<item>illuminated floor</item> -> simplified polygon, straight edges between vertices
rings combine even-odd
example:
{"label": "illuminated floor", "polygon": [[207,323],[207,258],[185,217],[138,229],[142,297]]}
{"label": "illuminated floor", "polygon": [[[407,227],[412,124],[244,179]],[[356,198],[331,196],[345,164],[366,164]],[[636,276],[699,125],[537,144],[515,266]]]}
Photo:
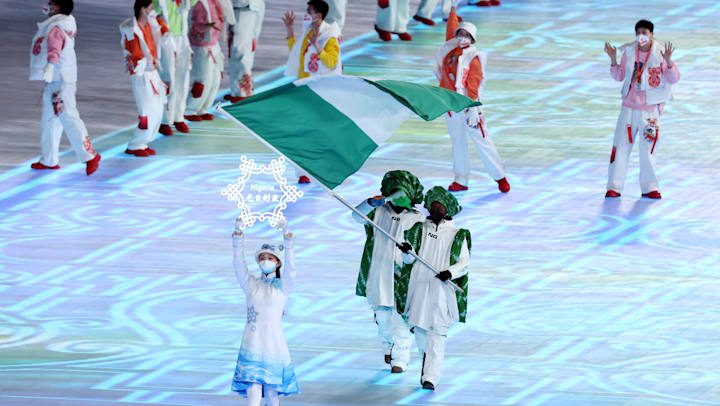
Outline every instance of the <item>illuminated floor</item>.
{"label": "illuminated floor", "polygon": [[[354,296],[354,286],[364,235],[344,208],[315,186],[304,187],[305,197],[286,212],[298,237],[298,286],[289,305],[284,326],[303,394],[283,400],[288,405],[477,405],[600,406],[720,405],[720,143],[717,138],[720,47],[716,41],[720,8],[714,1],[663,2],[648,16],[646,2],[606,1],[596,7],[590,2],[510,2],[496,9],[463,8],[462,15],[479,25],[480,45],[490,51],[485,103],[490,127],[508,169],[512,192],[502,196],[483,172],[476,154],[470,192],[458,195],[464,210],[456,221],[473,232],[469,324],[454,326],[448,340],[444,374],[435,393],[418,390],[419,362],[415,352],[408,373],[391,376],[377,347],[371,312],[363,299]],[[244,298],[232,275],[230,234],[235,212],[219,191],[236,177],[241,152],[264,162],[272,157],[263,146],[222,119],[192,126],[193,133],[156,140],[157,156],[146,160],[122,155],[129,129],[110,135],[95,144],[103,155],[101,170],[88,179],[72,156],[64,155],[60,172],[32,172],[25,165],[0,176],[0,405],[106,405],[110,404],[217,405],[243,404],[228,388],[245,318]],[[634,20],[647,16],[655,21],[657,38],[674,40],[683,80],[676,88],[676,99],[666,110],[658,160],[663,200],[639,199],[637,164],[631,166],[623,199],[603,200],[607,164],[619,101],[619,85],[609,78],[607,57],[602,53],[603,40],[621,43],[631,39]],[[442,119],[427,125],[415,119],[407,124],[337,191],[352,202],[376,194],[383,172],[398,168],[411,169],[429,187],[451,181],[450,147]],[[413,27],[414,42],[381,44],[371,34],[348,43],[345,73],[431,82],[429,58],[443,40],[442,28]],[[277,235],[265,227],[249,230],[252,246]],[[261,81],[266,85],[278,79],[272,73]]]}

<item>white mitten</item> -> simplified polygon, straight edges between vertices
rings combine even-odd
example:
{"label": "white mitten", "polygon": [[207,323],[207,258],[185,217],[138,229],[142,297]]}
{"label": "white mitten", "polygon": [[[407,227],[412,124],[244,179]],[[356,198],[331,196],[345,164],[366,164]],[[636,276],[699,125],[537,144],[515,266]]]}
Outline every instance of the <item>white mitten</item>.
{"label": "white mitten", "polygon": [[480,110],[477,105],[466,109],[465,115],[466,113],[466,123],[471,127],[477,128],[481,122],[481,114]]}
{"label": "white mitten", "polygon": [[287,220],[283,217],[277,223],[276,228],[281,231],[282,231],[283,235],[289,234],[290,232]]}
{"label": "white mitten", "polygon": [[53,81],[54,71],[55,66],[51,63],[49,63],[44,67],[43,79],[46,83],[50,83]]}
{"label": "white mitten", "polygon": [[241,218],[242,217],[237,217],[235,221],[235,225],[234,232],[239,235],[241,235],[243,234],[243,230],[244,222]]}

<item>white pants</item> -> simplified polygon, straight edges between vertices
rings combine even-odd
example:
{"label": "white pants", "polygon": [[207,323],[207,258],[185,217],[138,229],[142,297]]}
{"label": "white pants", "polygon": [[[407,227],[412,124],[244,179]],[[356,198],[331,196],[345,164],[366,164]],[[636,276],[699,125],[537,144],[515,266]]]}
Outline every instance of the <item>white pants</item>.
{"label": "white pants", "polygon": [[56,81],[45,85],[43,93],[43,103],[41,121],[41,154],[40,163],[50,167],[58,165],[59,159],[59,146],[62,134],[64,130],[79,160],[85,162],[94,158],[96,154],[89,139],[87,130],[78,112],[76,102],[76,83],[70,82]]}
{"label": "white pants", "polygon": [[266,406],[279,406],[279,397],[277,391],[268,385],[260,384],[255,383],[250,385],[251,386],[247,389],[248,401],[248,406],[261,406],[261,402],[263,397],[263,393],[264,391],[266,402]]}
{"label": "white pants", "polygon": [[384,306],[380,306],[374,309],[375,315],[375,320],[378,326],[378,332],[382,342],[384,354],[391,355],[391,365],[407,369],[410,357],[411,337],[408,324],[394,308]]}
{"label": "white pants", "polygon": [[467,186],[469,182],[470,166],[468,136],[472,139],[488,173],[495,181],[499,180],[505,177],[506,172],[502,161],[496,148],[487,130],[484,116],[481,109],[480,112],[481,116],[480,123],[477,127],[472,127],[466,123],[466,113],[463,112],[459,113],[451,112],[446,117],[447,125],[452,144],[454,163],[453,168],[455,177],[454,181],[462,185]]}
{"label": "white pants", "polygon": [[220,47],[217,43],[214,47],[192,47],[193,53],[193,61],[190,76],[191,82],[191,86],[187,101],[186,115],[200,115],[206,113],[211,106],[212,106],[220,85],[224,58]]}
{"label": "white pants", "polygon": [[192,55],[192,51],[187,41],[181,37],[169,35],[161,41],[163,41],[163,45],[161,49],[161,69],[159,73],[161,78],[169,88],[167,99],[167,104],[163,114],[162,124],[171,124],[184,121],[183,115],[186,108],[186,102],[190,85],[190,74]]}
{"label": "white pants", "polygon": [[233,27],[229,42],[230,53],[229,66],[229,75],[231,95],[235,97],[247,97],[253,95],[252,80],[251,76],[254,62],[256,43],[260,33],[265,11],[265,6],[264,2],[260,2],[260,10],[252,10],[248,7],[240,8],[234,8],[236,23]]}
{"label": "white pants", "polygon": [[[655,171],[655,154],[660,131],[660,117],[657,107],[652,111],[635,110],[626,107],[622,107],[615,132],[608,173],[608,179],[607,190],[612,190],[621,193],[624,187],[629,157],[635,143],[639,143],[640,179],[641,190],[643,194],[658,190],[659,186]],[[655,139],[646,136],[645,131],[655,135]]]}
{"label": "white pants", "polygon": [[336,23],[342,33],[345,24],[346,14],[346,10],[347,0],[327,0],[329,7],[328,17],[324,20],[329,23]]}
{"label": "white pants", "polygon": [[407,25],[410,17],[409,14],[409,0],[389,0],[389,5],[385,8],[378,8],[376,23],[381,30],[388,31],[394,33],[407,33]]}
{"label": "white pants", "polygon": [[414,332],[419,353],[423,362],[422,361],[421,383],[427,381],[436,386],[442,373],[442,365],[444,360],[445,350],[445,343],[447,336],[448,327],[434,328],[427,330],[418,327],[414,327]]}
{"label": "white pants", "polygon": [[142,150],[148,148],[148,144],[154,139],[158,132],[162,119],[166,97],[166,88],[159,76],[157,69],[149,72],[137,73],[131,76],[131,83],[136,104],[138,111],[139,121],[133,135],[128,144],[127,150]]}
{"label": "white pants", "polygon": [[[417,11],[416,15],[424,18],[431,19],[434,10],[437,4],[441,0],[422,0]],[[452,0],[442,0],[442,15],[444,19],[449,18],[450,11],[452,6]]]}

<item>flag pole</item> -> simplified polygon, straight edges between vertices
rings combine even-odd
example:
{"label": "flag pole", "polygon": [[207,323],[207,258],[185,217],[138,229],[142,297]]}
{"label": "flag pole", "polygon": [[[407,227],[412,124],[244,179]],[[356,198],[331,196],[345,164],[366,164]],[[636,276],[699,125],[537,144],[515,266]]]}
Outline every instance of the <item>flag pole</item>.
{"label": "flag pole", "polygon": [[[364,214],[321,182],[308,173],[309,177],[329,194],[351,210],[378,231],[392,241],[399,245],[402,243]],[[226,111],[221,105],[217,108],[227,115],[230,120],[248,132],[273,151],[282,156],[290,163],[298,167],[302,168],[276,148]],[[407,253],[427,267],[436,275],[441,273],[412,250]],[[454,288],[457,292],[462,293],[465,291],[451,280],[444,281]]]}

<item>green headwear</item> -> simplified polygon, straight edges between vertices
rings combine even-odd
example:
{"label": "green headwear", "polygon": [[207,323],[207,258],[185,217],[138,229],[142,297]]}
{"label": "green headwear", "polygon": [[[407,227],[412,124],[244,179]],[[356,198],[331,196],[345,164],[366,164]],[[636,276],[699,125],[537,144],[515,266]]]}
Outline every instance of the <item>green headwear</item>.
{"label": "green headwear", "polygon": [[407,171],[401,170],[393,170],[395,171],[390,171],[385,174],[381,184],[381,194],[386,197],[388,197],[396,190],[402,190],[410,200],[409,204],[398,204],[393,199],[393,204],[411,208],[412,205],[422,203],[423,199],[423,190],[424,188],[417,177]]}
{"label": "green headwear", "polygon": [[425,197],[425,202],[424,206],[429,212],[432,203],[436,201],[440,203],[445,207],[448,216],[453,217],[460,212],[462,208],[455,197],[442,186],[435,186],[428,191]]}

